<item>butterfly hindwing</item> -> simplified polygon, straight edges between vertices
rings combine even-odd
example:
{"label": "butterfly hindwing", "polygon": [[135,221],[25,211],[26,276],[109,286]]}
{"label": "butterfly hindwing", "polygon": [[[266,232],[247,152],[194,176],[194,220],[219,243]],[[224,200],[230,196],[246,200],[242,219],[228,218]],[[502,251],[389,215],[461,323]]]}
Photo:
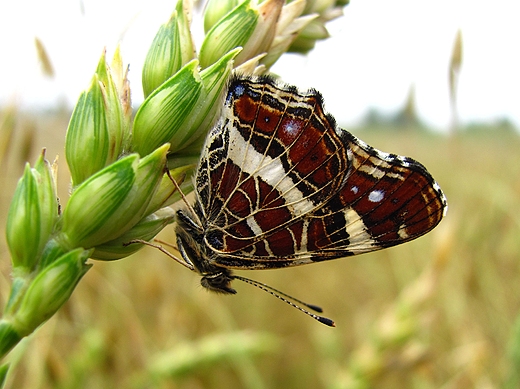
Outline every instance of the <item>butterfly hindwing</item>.
{"label": "butterfly hindwing", "polygon": [[396,245],[417,238],[435,227],[440,221],[446,206],[445,199],[440,189],[431,176],[421,164],[412,159],[381,152],[367,145],[347,132],[346,140],[349,153],[349,162],[352,167],[343,186],[318,213],[322,217],[312,240],[316,244],[309,248],[314,254],[314,260],[322,260],[372,251]]}

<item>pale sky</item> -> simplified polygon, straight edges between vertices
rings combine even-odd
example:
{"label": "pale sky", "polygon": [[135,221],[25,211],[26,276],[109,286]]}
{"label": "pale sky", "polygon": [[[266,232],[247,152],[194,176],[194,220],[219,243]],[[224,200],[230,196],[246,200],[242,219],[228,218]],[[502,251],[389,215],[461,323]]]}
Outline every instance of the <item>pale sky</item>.
{"label": "pale sky", "polygon": [[[450,119],[448,92],[448,66],[456,31],[461,28],[464,42],[463,61],[459,87],[459,114],[462,121],[491,121],[505,116],[520,127],[520,4],[506,0],[485,1],[479,0],[351,0],[351,4],[345,8],[345,16],[328,25],[332,38],[319,44],[308,56],[289,56],[272,68],[285,81],[304,89],[314,87],[324,94],[327,110],[334,115],[340,124],[355,124],[371,107],[390,114],[403,105],[411,85],[415,85],[418,112],[423,120],[440,130],[446,129]],[[140,83],[141,65],[159,25],[167,21],[175,5],[175,0],[84,0],[4,1],[0,3],[0,103],[13,100],[25,107],[38,106],[52,106],[65,101],[72,107],[82,90],[87,87],[104,47],[112,54],[118,42],[122,43],[124,60],[129,63],[134,106],[143,101]],[[34,46],[35,35],[44,43],[55,69],[56,77],[50,80],[42,75]]]}

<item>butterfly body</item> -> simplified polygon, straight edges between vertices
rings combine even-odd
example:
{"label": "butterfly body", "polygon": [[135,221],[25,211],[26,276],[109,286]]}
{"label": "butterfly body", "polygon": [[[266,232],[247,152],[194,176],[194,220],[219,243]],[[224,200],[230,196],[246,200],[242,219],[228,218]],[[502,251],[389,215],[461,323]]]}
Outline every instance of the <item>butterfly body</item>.
{"label": "butterfly body", "polygon": [[332,116],[324,113],[321,94],[313,90],[302,94],[294,87],[280,85],[269,77],[255,78],[234,77],[230,82],[220,119],[207,137],[195,179],[196,201],[192,210],[177,211],[177,244],[182,257],[191,269],[202,275],[202,285],[211,290],[224,293],[235,293],[230,284],[235,277],[230,269],[265,269],[289,267],[349,256],[393,246],[416,238],[431,230],[440,222],[447,208],[446,199],[440,188],[422,164],[412,159],[378,151],[337,126]]}
{"label": "butterfly body", "polygon": [[204,243],[204,229],[199,227],[189,214],[179,209],[177,212],[177,226],[176,230],[177,238],[177,246],[184,261],[190,269],[197,272],[202,276],[201,283],[204,287],[217,293],[234,294],[237,292],[229,285],[233,278],[231,271],[218,265],[218,259]]}

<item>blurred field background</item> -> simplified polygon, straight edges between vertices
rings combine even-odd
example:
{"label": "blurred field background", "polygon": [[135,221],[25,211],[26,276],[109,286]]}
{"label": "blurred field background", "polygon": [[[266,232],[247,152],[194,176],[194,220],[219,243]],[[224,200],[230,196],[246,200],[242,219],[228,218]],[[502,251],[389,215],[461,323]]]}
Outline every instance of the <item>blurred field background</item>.
{"label": "blurred field background", "polygon": [[[507,121],[457,127],[456,114],[457,73],[460,67],[460,49],[455,42],[449,74],[454,120],[450,135],[428,131],[415,116],[413,92],[400,113],[384,116],[372,111],[361,127],[348,129],[377,149],[417,158],[428,168],[448,197],[448,215],[435,230],[420,239],[395,248],[361,256],[290,269],[239,273],[324,308],[324,315],[335,320],[337,328],[327,328],[257,288],[235,281],[238,295],[222,296],[203,291],[198,277],[156,250],[146,249],[129,258],[114,262],[96,262],[79,284],[70,301],[34,334],[21,342],[9,356],[11,367],[6,387],[40,389],[123,388],[195,389],[204,388],[332,388],[443,388],[520,388],[520,179],[520,135]],[[69,109],[34,112],[20,111],[15,104],[0,108],[0,183],[0,303],[4,306],[11,286],[9,253],[5,241],[5,222],[10,200],[26,161],[33,163],[44,146],[51,161],[59,154],[59,195],[64,205],[68,197],[69,179],[62,146],[70,114]],[[174,243],[173,226],[161,233],[160,239]],[[45,70],[44,53],[38,53]]]}
{"label": "blurred field background", "polygon": [[[474,125],[449,136],[431,133],[414,121],[382,119],[375,114],[364,128],[349,129],[368,143],[380,149],[413,157],[425,164],[447,194],[449,205],[448,216],[433,232],[413,242],[380,252],[292,269],[240,273],[324,308],[326,316],[336,320],[337,328],[327,328],[262,291],[236,281],[237,296],[212,295],[200,286],[198,277],[154,249],[147,249],[127,259],[110,263],[96,262],[62,310],[10,353],[11,371],[6,387],[15,388],[355,388],[520,388],[520,284],[518,280],[520,272],[520,137],[506,122],[489,125]],[[24,114],[14,108],[4,108],[0,114],[2,162],[0,204],[1,251],[0,298],[5,305],[10,285],[10,264],[3,231],[10,199],[26,160],[33,162],[44,145],[50,161],[59,153],[59,187],[62,203],[67,200],[69,179],[62,149],[69,112]],[[164,240],[174,242],[173,227],[169,227],[159,236]]]}

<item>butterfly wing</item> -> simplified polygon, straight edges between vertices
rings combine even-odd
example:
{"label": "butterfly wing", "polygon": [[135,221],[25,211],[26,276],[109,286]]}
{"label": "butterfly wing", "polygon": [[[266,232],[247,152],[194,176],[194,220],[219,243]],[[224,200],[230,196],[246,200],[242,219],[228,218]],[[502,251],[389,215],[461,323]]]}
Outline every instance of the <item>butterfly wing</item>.
{"label": "butterfly wing", "polygon": [[382,153],[365,144],[346,131],[336,127],[334,119],[323,112],[321,95],[314,90],[302,95],[294,87],[280,87],[270,78],[254,79],[236,78],[231,81],[220,122],[208,136],[197,174],[198,205],[204,221],[205,243],[214,254],[212,258],[216,265],[233,268],[271,268],[291,266],[372,251],[411,240],[429,231],[440,221],[445,205],[444,196],[424,167],[411,159]]}
{"label": "butterfly wing", "polygon": [[346,131],[339,129],[342,133],[348,149],[349,161],[351,168],[344,185],[325,205],[308,217],[311,219],[307,249],[311,254],[311,261],[323,260],[368,252],[400,244],[414,239],[433,229],[442,219],[447,207],[446,199],[440,188],[426,169],[418,162],[410,158],[384,153],[369,146]]}

